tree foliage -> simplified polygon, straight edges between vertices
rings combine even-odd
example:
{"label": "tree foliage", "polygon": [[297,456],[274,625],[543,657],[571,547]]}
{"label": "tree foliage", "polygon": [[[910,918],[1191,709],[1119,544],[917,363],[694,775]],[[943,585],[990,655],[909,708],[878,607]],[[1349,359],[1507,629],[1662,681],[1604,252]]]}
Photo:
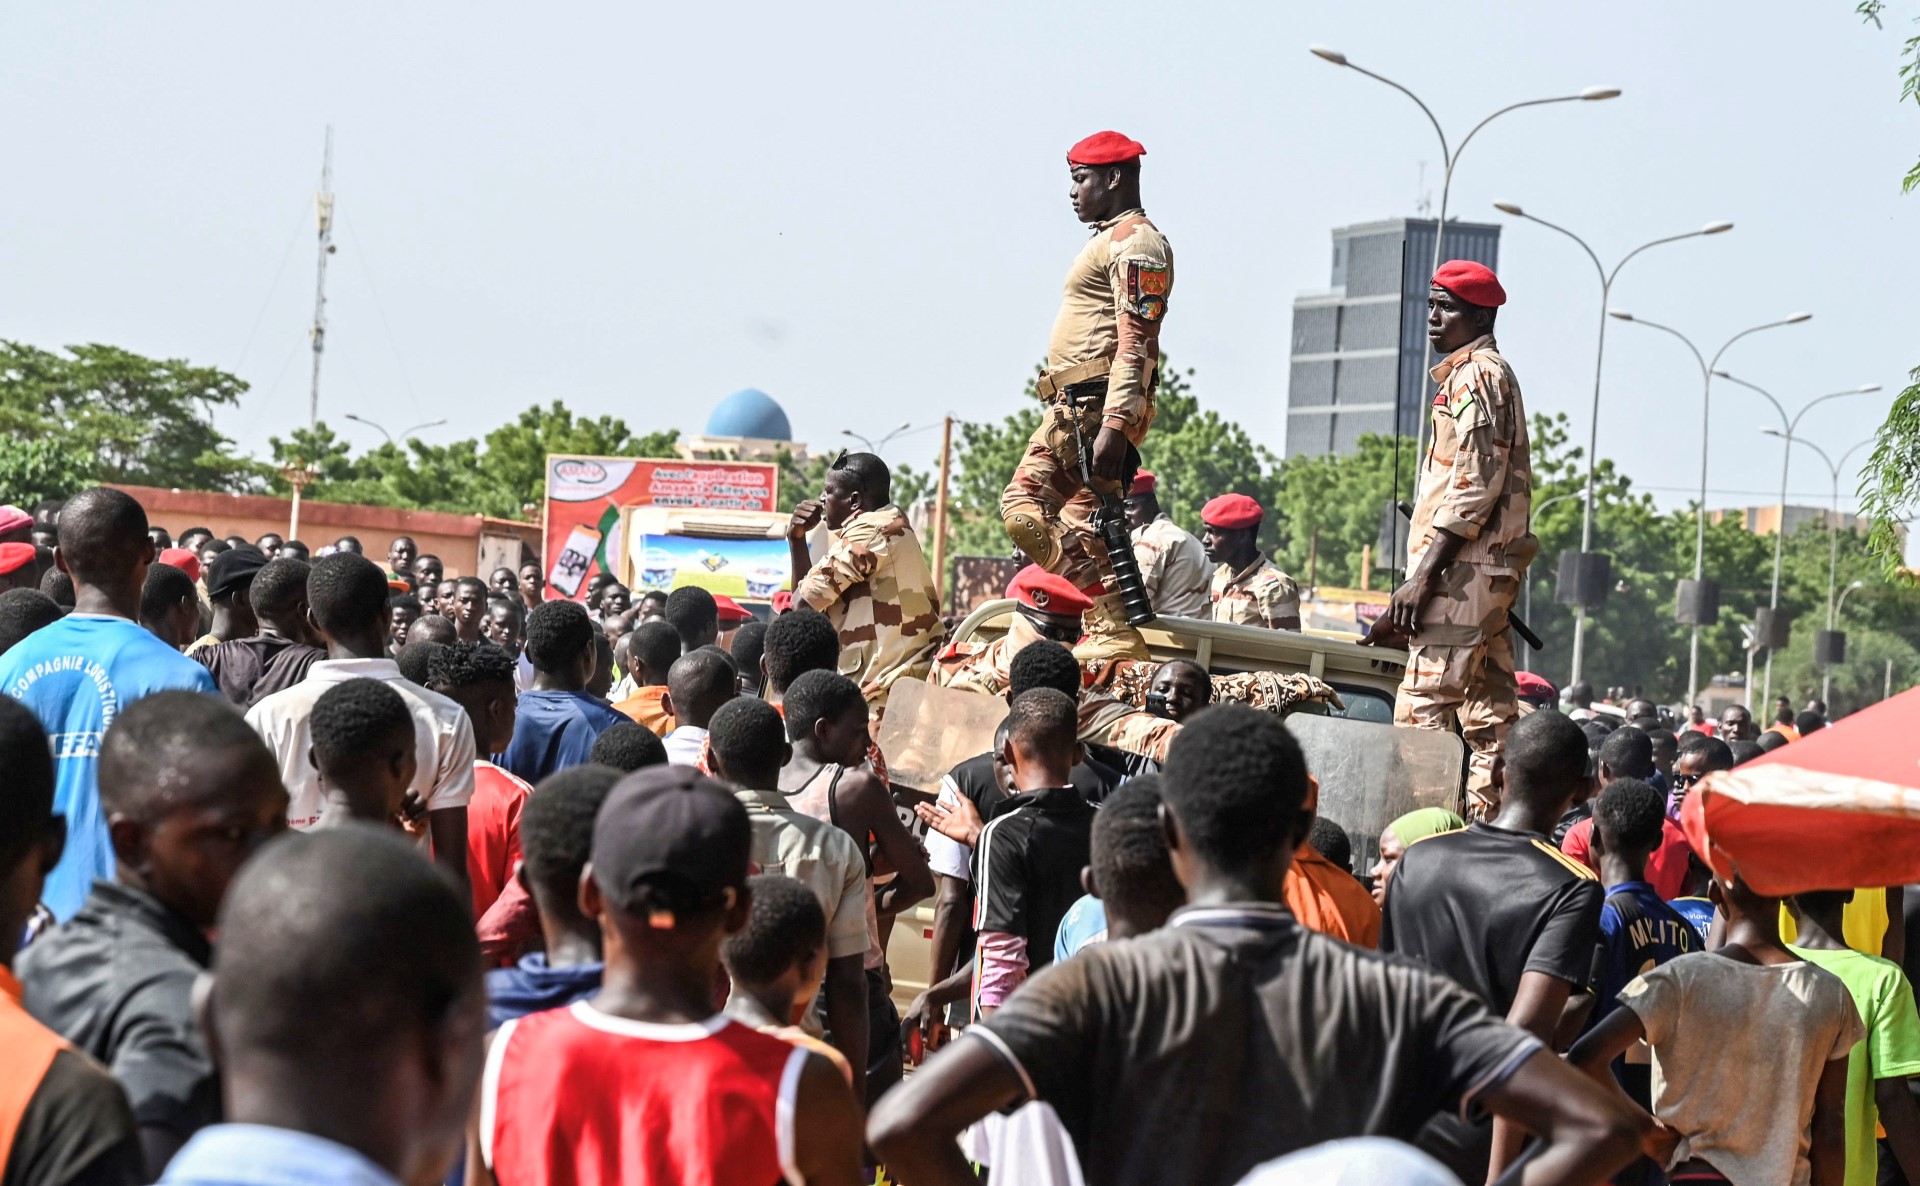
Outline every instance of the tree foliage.
{"label": "tree foliage", "polygon": [[0,340],[0,435],[30,441],[55,441],[69,455],[88,459],[87,476],[94,481],[224,491],[251,489],[258,481],[258,466],[231,453],[232,443],[213,427],[212,409],[234,405],[248,384],[215,368],[193,366],[182,360],[155,360],[115,347],[96,344],[69,346],[63,354],[16,342]]}
{"label": "tree foliage", "polygon": [[[284,438],[269,438],[277,467],[300,463],[320,476],[306,491],[308,497],[324,500],[469,513],[518,519],[535,513],[544,497],[546,456],[551,452],[612,456],[673,456],[679,435],[672,431],[635,436],[622,420],[608,416],[580,418],[558,400],[544,407],[534,405],[484,437],[438,445],[411,439],[401,444],[387,442],[358,456],[322,422],[315,430],[297,429]],[[277,494],[291,491],[287,478],[275,471],[270,486]]]}
{"label": "tree foliage", "polygon": [[81,451],[65,439],[41,437],[31,439],[11,434],[0,434],[0,495],[13,504],[29,510],[43,500],[63,500],[94,483],[95,464],[92,456]]}
{"label": "tree foliage", "polygon": [[[1872,519],[1871,548],[1890,575],[1902,568],[1904,540],[1899,525],[1920,511],[1920,366],[1910,373],[1911,384],[1898,395],[1878,433],[1876,446],[1864,469],[1860,491],[1862,514]],[[1911,35],[1903,42],[1898,73],[1900,84],[1899,102],[1920,102],[1920,35]],[[1886,0],[1857,0],[1856,13],[1877,29],[1881,28]],[[1914,163],[1902,181],[1903,194],[1920,187],[1920,162]]]}

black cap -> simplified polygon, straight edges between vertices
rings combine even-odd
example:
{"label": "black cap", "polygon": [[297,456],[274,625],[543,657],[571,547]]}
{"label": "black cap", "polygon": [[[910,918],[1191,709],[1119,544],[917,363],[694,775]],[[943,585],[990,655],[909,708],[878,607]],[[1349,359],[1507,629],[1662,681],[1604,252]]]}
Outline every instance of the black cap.
{"label": "black cap", "polygon": [[232,548],[216,555],[206,574],[205,587],[209,599],[217,598],[247,587],[268,561],[263,552],[250,546]]}
{"label": "black cap", "polygon": [[625,913],[639,914],[644,906],[637,892],[645,885],[665,892],[644,908],[660,910],[662,897],[676,900],[684,910],[702,910],[722,904],[726,890],[745,886],[751,861],[752,831],[746,809],[724,785],[689,766],[655,766],[630,774],[614,786],[596,816],[591,848],[594,877],[607,904]]}

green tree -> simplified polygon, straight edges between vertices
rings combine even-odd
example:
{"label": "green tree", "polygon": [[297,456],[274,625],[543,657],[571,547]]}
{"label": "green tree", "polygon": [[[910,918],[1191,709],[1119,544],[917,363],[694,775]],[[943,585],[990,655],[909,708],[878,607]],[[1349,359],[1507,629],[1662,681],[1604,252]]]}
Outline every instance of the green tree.
{"label": "green tree", "polygon": [[561,453],[610,456],[673,457],[679,434],[672,431],[635,436],[621,419],[605,416],[587,420],[556,401],[545,407],[535,405],[479,440],[470,439],[439,445],[411,439],[402,444],[387,442],[357,457],[325,424],[269,439],[276,470],[269,476],[270,489],[285,495],[291,488],[276,467],[299,462],[318,472],[320,479],[305,491],[314,499],[436,510],[518,519],[537,509],[544,497],[547,455]]}
{"label": "green tree", "polygon": [[1376,555],[1383,508],[1391,498],[1412,498],[1415,451],[1413,442],[1385,435],[1366,434],[1352,454],[1299,455],[1281,463],[1270,503],[1275,510],[1269,517],[1277,538],[1283,541],[1274,554],[1281,567],[1306,585],[1360,587],[1363,554],[1370,557],[1372,589],[1383,591],[1393,588],[1394,570],[1404,564],[1405,534],[1400,537],[1400,557]]}
{"label": "green tree", "polygon": [[72,346],[63,354],[12,341],[0,341],[0,434],[30,439],[58,440],[62,448],[90,459],[90,475],[95,481],[207,490],[246,490],[258,485],[258,465],[232,455],[230,442],[211,424],[212,409],[233,406],[247,387],[243,380],[214,368],[194,366],[182,360],[155,360],[115,347],[96,344]]}
{"label": "green tree", "polygon": [[11,434],[0,435],[0,491],[14,504],[27,509],[46,499],[62,500],[95,483],[95,460],[64,439],[40,438],[31,439]]}
{"label": "green tree", "polygon": [[[1901,569],[1904,538],[1899,526],[1920,511],[1920,366],[1910,372],[1911,384],[1898,395],[1878,433],[1877,445],[1864,468],[1860,492],[1862,514],[1872,519],[1871,547],[1890,575]],[[1899,102],[1920,102],[1920,34],[1906,37],[1901,53]],[[1859,0],[1855,9],[1863,20],[1881,29],[1886,0]],[[1914,163],[1903,177],[1902,191],[1907,194],[1920,187],[1920,162]]]}

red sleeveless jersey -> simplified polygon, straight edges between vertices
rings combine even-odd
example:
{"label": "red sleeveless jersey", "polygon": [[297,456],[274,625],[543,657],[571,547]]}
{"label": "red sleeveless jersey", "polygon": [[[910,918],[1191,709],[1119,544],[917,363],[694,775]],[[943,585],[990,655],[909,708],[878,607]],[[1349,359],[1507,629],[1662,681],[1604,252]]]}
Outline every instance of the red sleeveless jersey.
{"label": "red sleeveless jersey", "polygon": [[701,1024],[653,1024],[615,1017],[582,1002],[508,1022],[497,1032],[490,1049],[482,1086],[481,1153],[501,1186],[771,1186],[782,1181],[803,1186],[794,1162],[795,1098],[807,1051],[718,1015]]}

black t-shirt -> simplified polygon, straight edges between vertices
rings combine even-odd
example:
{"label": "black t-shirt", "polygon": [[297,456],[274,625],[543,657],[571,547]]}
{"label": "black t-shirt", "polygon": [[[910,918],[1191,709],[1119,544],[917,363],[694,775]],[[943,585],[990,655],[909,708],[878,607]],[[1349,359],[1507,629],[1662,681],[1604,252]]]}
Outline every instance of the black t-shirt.
{"label": "black t-shirt", "polygon": [[[1473,992],[1501,1018],[1510,1011],[1523,974],[1536,971],[1569,982],[1576,993],[1587,989],[1599,936],[1599,916],[1605,893],[1596,876],[1582,864],[1560,852],[1541,835],[1475,822],[1465,830],[1431,836],[1408,846],[1389,881],[1382,921],[1381,950],[1415,957]],[[1420,1145],[1467,1181],[1484,1181],[1490,1149],[1490,1126],[1440,1116],[1421,1137]]]}
{"label": "black t-shirt", "polygon": [[79,1052],[63,1048],[55,1056],[19,1119],[11,1148],[4,1151],[5,1174],[0,1174],[0,1186],[135,1186],[148,1180],[135,1124],[124,1093],[110,1075]]}
{"label": "black t-shirt", "polygon": [[1409,1139],[1436,1111],[1467,1108],[1543,1046],[1531,1036],[1501,1021],[1467,991],[1413,963],[1382,956],[1304,930],[1281,906],[1249,904],[1180,910],[1160,932],[1094,946],[1038,975],[973,1031],[1015,1065],[1033,1097],[1050,1103],[1075,1141],[1086,1181],[1123,1186],[1230,1186],[1261,1162],[1328,1140],[1356,1135]]}
{"label": "black t-shirt", "polygon": [[303,681],[314,662],[325,659],[327,652],[322,648],[295,642],[282,636],[262,634],[209,646],[191,656],[208,669],[224,696],[243,708],[249,708],[263,698]]}
{"label": "black t-shirt", "polygon": [[1061,920],[1083,893],[1079,874],[1090,862],[1090,835],[1095,809],[1071,786],[1017,794],[998,803],[981,832],[971,865],[976,895],[975,932],[1002,932],[1025,938],[1030,971],[1052,962],[1054,942]]}
{"label": "black t-shirt", "polygon": [[[949,774],[959,792],[971,801],[984,820],[990,818],[995,807],[1007,797],[996,776],[993,753],[986,753],[966,760],[953,767]],[[1118,766],[1103,761],[1094,751],[1107,748],[1089,746],[1088,759],[1070,770],[1070,783],[1088,803],[1099,804],[1128,777]]]}
{"label": "black t-shirt", "polygon": [[1599,916],[1604,894],[1595,874],[1535,833],[1513,831],[1477,821],[1464,830],[1431,836],[1408,846],[1389,883],[1382,922],[1381,950],[1415,957],[1473,991],[1501,1017],[1510,1010],[1524,972],[1540,972],[1567,981],[1579,992],[1587,987],[1599,934]]}
{"label": "black t-shirt", "polygon": [[221,1118],[219,1080],[191,1006],[194,982],[210,963],[211,948],[204,934],[152,896],[129,885],[98,880],[75,916],[28,946],[15,961],[28,1013],[106,1067],[124,1088],[138,1125],[168,1130],[182,1140]]}

